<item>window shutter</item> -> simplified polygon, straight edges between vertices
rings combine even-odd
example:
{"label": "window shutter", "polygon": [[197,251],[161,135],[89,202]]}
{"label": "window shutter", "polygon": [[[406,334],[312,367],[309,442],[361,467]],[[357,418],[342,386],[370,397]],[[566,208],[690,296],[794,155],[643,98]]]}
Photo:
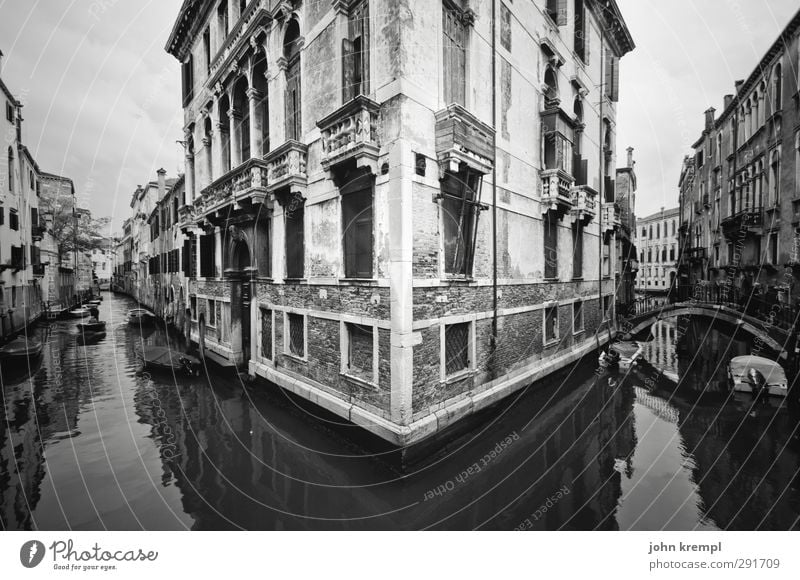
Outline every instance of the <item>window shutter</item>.
{"label": "window shutter", "polygon": [[0,205],[0,225],[3,225],[4,223],[4,207]]}
{"label": "window shutter", "polygon": [[560,26],[567,26],[567,0],[558,0],[557,5],[556,25]]}
{"label": "window shutter", "polygon": [[613,81],[613,55],[611,51],[607,49],[604,56],[604,94],[610,98],[611,96]]}
{"label": "window shutter", "polygon": [[590,61],[590,44],[591,30],[590,21],[588,17],[588,11],[584,6],[583,13],[583,21],[584,35],[583,41],[584,53],[585,57],[584,62],[589,65]]}
{"label": "window shutter", "polygon": [[343,39],[342,44],[342,80],[343,102],[347,102],[354,98],[353,83],[354,72],[353,68],[354,64],[353,43],[348,39]]}
{"label": "window shutter", "polygon": [[611,95],[610,97],[612,101],[617,102],[619,97],[619,58],[614,56],[612,59],[612,74]]}

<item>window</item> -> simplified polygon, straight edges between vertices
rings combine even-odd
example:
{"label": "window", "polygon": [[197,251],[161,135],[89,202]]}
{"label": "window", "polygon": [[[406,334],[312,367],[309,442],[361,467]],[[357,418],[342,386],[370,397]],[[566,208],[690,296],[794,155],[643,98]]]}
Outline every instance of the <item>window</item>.
{"label": "window", "polygon": [[704,151],[701,149],[696,152],[696,164],[698,169],[703,167],[704,163]]}
{"label": "window", "polygon": [[210,75],[211,57],[210,29],[207,28],[203,34],[203,41],[204,53],[206,72],[207,75]]}
{"label": "window", "polygon": [[578,221],[572,226],[573,248],[573,278],[582,278],[583,274],[583,226],[582,222]]}
{"label": "window", "polygon": [[183,106],[186,107],[193,97],[193,56],[190,54],[186,62],[182,63],[181,67],[181,71]]}
{"label": "window", "polygon": [[460,10],[446,3],[443,6],[443,64],[444,98],[446,104],[456,103],[465,106],[466,82],[466,52],[467,30],[464,16]]}
{"label": "window", "polygon": [[374,378],[374,331],[373,327],[359,324],[348,323],[345,325],[347,340],[346,365],[345,372],[351,375],[367,381],[372,382]]}
{"label": "window", "polygon": [[365,95],[369,93],[369,21],[368,4],[367,0],[363,0],[350,10],[348,25],[348,38],[343,39],[343,101],[346,102],[359,95]]}
{"label": "window", "polygon": [[197,298],[193,296],[191,298],[190,296],[190,301],[191,319],[195,321],[197,320]]}
{"label": "window", "polygon": [[345,274],[346,278],[371,278],[373,274],[373,198],[374,178],[370,173],[366,173],[361,176],[349,182],[341,189],[342,221]]}
{"label": "window", "polygon": [[261,309],[261,356],[271,361],[273,357],[273,339],[272,335],[273,319],[273,312],[269,309]]}
{"label": "window", "polygon": [[305,317],[299,314],[287,313],[288,333],[288,339],[289,353],[300,358],[304,358],[305,354]]}
{"label": "window", "polygon": [[443,233],[444,259],[444,270],[446,274],[470,277],[472,271],[477,231],[477,224],[480,207],[479,199],[481,180],[481,175],[467,168],[458,173],[446,171],[440,183],[441,191],[441,209]]}
{"label": "window", "polygon": [[14,123],[14,108],[12,104],[8,102],[6,102],[6,117],[8,122],[13,123]]}
{"label": "window", "polygon": [[647,231],[645,227],[643,227],[642,230],[642,237],[644,240],[647,236]]}
{"label": "window", "polygon": [[782,107],[782,68],[779,63],[774,69],[773,82],[774,89],[773,100],[774,105],[773,108],[773,113],[780,111]]}
{"label": "window", "polygon": [[558,279],[558,219],[553,212],[548,212],[543,220],[544,236],[544,259],[545,263],[544,274],[545,279]]}
{"label": "window", "polygon": [[545,344],[551,343],[557,341],[559,337],[558,316],[558,306],[555,305],[545,307],[544,312],[544,340]]}
{"label": "window", "polygon": [[780,157],[777,151],[773,151],[771,158],[769,180],[769,204],[774,206],[779,204],[780,198]]}
{"label": "window", "polygon": [[546,14],[559,26],[563,26],[567,24],[567,4],[566,0],[547,0],[546,7]]}
{"label": "window", "polygon": [[586,12],[584,6],[584,0],[574,0],[575,18],[574,46],[576,54],[585,63],[589,63],[589,34],[587,24]]}
{"label": "window", "polygon": [[15,231],[19,230],[19,218],[17,210],[12,208],[9,212],[9,225],[10,229]]}
{"label": "window", "polygon": [[470,323],[460,323],[458,324],[445,325],[445,370],[447,376],[468,369],[470,364],[469,347]]}
{"label": "window", "polygon": [[286,252],[286,276],[290,279],[299,279],[304,277],[304,206],[301,201],[294,209],[291,205],[286,209],[285,222],[286,236],[285,240]]}
{"label": "window", "polygon": [[8,187],[9,191],[14,192],[14,157],[13,148],[9,145],[8,152],[7,166],[8,176]]}
{"label": "window", "polygon": [[610,252],[610,241],[604,240],[603,244],[602,267],[602,273],[603,277],[610,277],[611,273]]}
{"label": "window", "polygon": [[222,0],[217,8],[218,27],[220,34],[220,45],[225,39],[229,31],[228,22],[228,4],[227,0]]}
{"label": "window", "polygon": [[573,303],[573,333],[581,333],[584,329],[583,302],[582,301],[578,301]]}
{"label": "window", "polygon": [[769,257],[770,263],[775,267],[778,263],[778,233],[770,233],[769,244],[770,253]]}
{"label": "window", "polygon": [[675,247],[673,244],[670,249],[670,261],[675,261]]}
{"label": "window", "polygon": [[200,236],[200,277],[216,277],[215,266],[215,262],[216,258],[215,253],[215,234],[209,234]]}
{"label": "window", "polygon": [[184,241],[182,263],[183,261],[183,272],[186,277],[194,278],[197,274],[196,270],[197,260],[197,241],[195,238],[191,238]]}
{"label": "window", "polygon": [[283,55],[287,62],[286,75],[285,113],[286,139],[300,140],[302,132],[301,105],[300,34],[298,21],[293,18],[288,25],[284,39]]}
{"label": "window", "polygon": [[619,97],[619,58],[610,50],[606,50],[605,67],[605,94],[612,102],[617,102]]}

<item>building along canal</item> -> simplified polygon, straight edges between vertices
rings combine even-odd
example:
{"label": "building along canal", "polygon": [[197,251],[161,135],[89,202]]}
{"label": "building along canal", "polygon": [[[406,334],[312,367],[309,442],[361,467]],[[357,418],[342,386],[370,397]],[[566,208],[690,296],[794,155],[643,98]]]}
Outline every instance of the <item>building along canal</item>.
{"label": "building along canal", "polygon": [[784,404],[754,404],[750,397],[732,397],[726,388],[725,367],[730,357],[747,353],[751,339],[701,321],[683,321],[691,331],[678,334],[676,321],[658,323],[644,351],[647,362],[631,372],[599,373],[591,359],[509,398],[466,435],[453,440],[443,452],[401,474],[391,468],[386,451],[365,452],[347,433],[352,428],[264,382],[245,385],[234,371],[209,367],[199,378],[143,373],[140,366],[143,345],[181,345],[160,329],[142,330],[127,326],[124,314],[136,304],[128,298],[106,294],[100,317],[108,321],[108,335],[94,344],[81,344],[73,321],[64,320],[35,329],[45,342],[43,357],[31,369],[2,375],[3,409],[0,419],[0,521],[3,529],[81,530],[262,529],[681,529],[797,529],[800,504],[797,419]]}

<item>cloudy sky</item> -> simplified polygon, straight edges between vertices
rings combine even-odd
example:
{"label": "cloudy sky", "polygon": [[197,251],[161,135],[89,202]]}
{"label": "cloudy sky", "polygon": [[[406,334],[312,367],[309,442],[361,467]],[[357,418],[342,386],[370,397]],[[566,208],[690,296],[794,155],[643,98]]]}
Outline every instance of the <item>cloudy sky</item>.
{"label": "cloudy sky", "polygon": [[[136,185],[152,179],[160,166],[173,176],[181,167],[182,122],[178,65],[163,49],[181,0],[0,0],[0,48],[4,53],[2,79],[24,104],[24,140],[43,170],[73,177],[81,202],[98,215],[111,215],[117,227],[127,214],[130,195]],[[637,44],[636,50],[623,59],[617,149],[634,146],[639,186],[637,214],[642,216],[677,204],[677,183],[681,160],[702,129],[703,111],[712,105],[721,111],[723,94],[731,92],[734,80],[747,76],[797,8],[797,0],[618,0]]]}

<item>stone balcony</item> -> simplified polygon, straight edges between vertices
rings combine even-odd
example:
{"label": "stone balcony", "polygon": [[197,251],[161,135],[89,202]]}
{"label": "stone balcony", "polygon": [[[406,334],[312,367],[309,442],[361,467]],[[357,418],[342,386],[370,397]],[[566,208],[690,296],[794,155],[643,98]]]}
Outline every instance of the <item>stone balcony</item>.
{"label": "stone balcony", "polygon": [[731,216],[727,217],[721,220],[722,233],[729,242],[736,242],[749,235],[761,235],[764,221],[762,207],[744,209]]}
{"label": "stone balcony", "polygon": [[380,149],[378,132],[380,105],[363,95],[359,95],[317,123],[322,135],[322,148],[321,165],[326,171],[335,166],[347,161],[355,160],[357,167],[369,167],[374,174],[378,173],[377,163]]}
{"label": "stone balcony", "polygon": [[604,232],[618,231],[622,225],[619,207],[613,203],[603,204],[602,211],[602,227]]}
{"label": "stone balcony", "polygon": [[252,158],[217,179],[204,189],[194,202],[194,210],[197,217],[214,212],[229,203],[240,203],[248,199],[253,204],[263,202],[267,195],[268,165],[263,159]]}
{"label": "stone balcony", "polygon": [[268,176],[267,181],[267,192],[272,193],[288,188],[293,192],[298,191],[305,192],[307,184],[307,156],[308,146],[297,141],[289,140],[281,146],[270,152],[265,156]]}
{"label": "stone balcony", "polygon": [[178,212],[178,222],[179,226],[184,227],[191,224],[195,221],[195,209],[193,205],[187,204],[179,207]]}
{"label": "stone balcony", "polygon": [[481,121],[460,105],[452,104],[445,109],[438,111],[435,115],[436,152],[441,167],[445,170],[457,172],[463,163],[480,173],[487,174],[492,171],[494,160],[494,150],[493,145],[494,129]]}
{"label": "stone balcony", "polygon": [[541,207],[542,213],[546,213],[549,211],[555,211],[561,216],[573,210],[573,196],[571,191],[573,182],[573,177],[565,171],[561,169],[547,169],[540,172],[542,184]]}
{"label": "stone balcony", "polygon": [[572,209],[573,214],[586,225],[592,221],[597,216],[597,200],[598,194],[594,189],[587,185],[573,186],[571,190],[573,208]]}

